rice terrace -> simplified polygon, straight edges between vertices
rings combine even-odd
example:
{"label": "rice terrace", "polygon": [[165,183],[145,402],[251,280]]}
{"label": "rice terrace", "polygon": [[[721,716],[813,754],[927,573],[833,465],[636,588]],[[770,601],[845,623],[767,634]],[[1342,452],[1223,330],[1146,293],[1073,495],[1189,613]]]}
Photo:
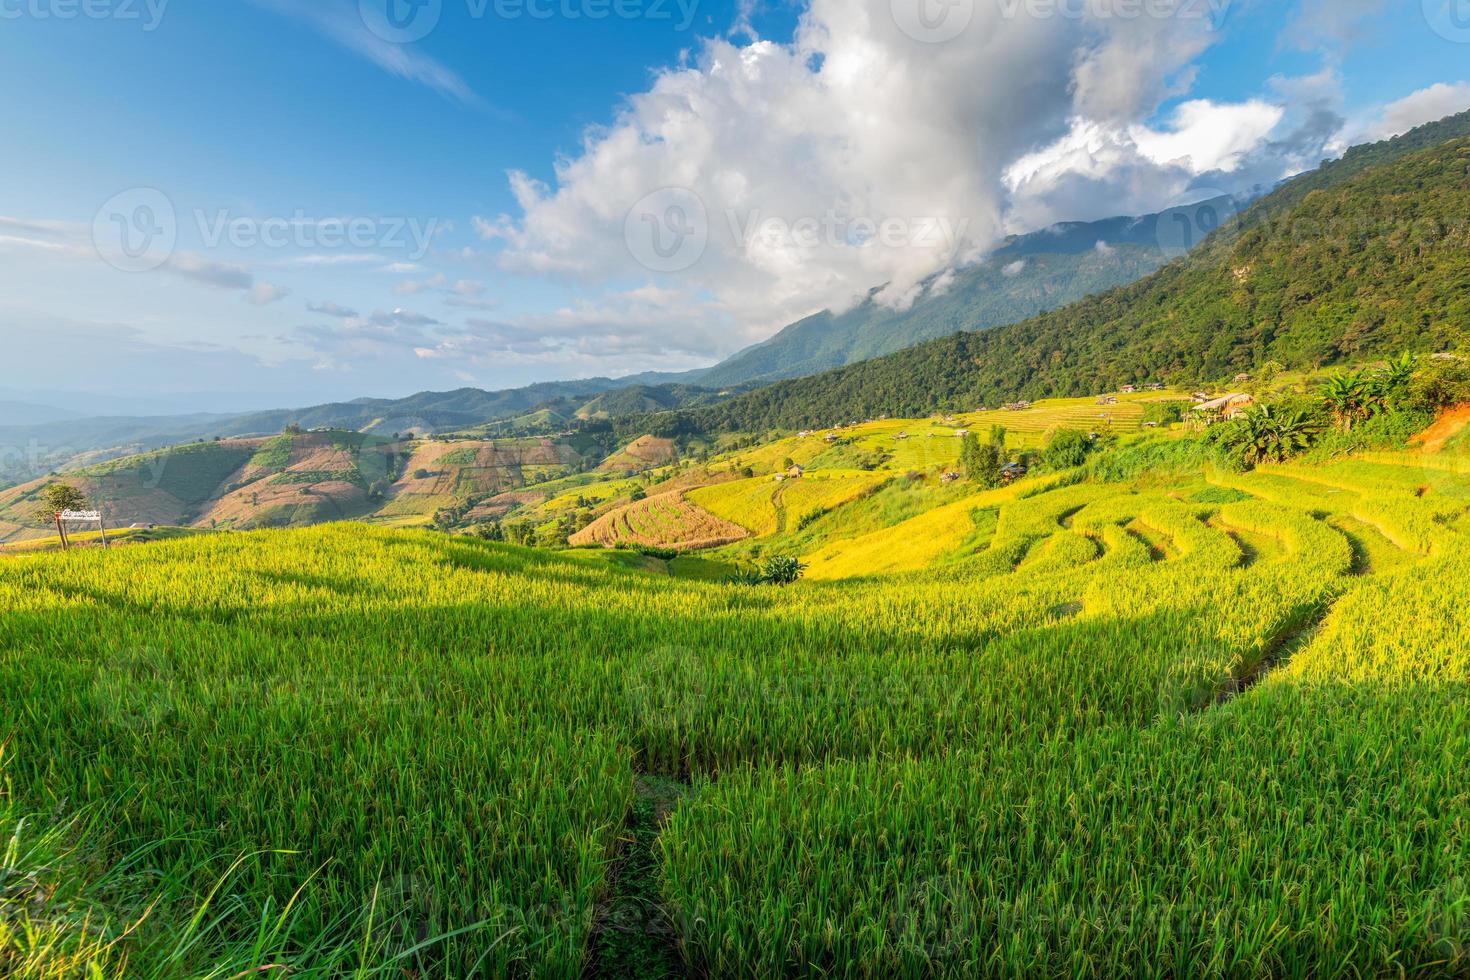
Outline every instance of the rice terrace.
{"label": "rice terrace", "polygon": [[95,3],[80,20],[43,1],[5,13],[13,159],[0,193],[0,803],[0,978],[23,980],[882,978],[1454,980],[1470,974],[1470,100],[1463,25],[1433,4],[1250,4],[1203,19],[1166,0],[1139,16],[984,5],[873,1],[705,4],[680,27],[631,7],[532,12],[381,0],[148,6],[147,24]]}

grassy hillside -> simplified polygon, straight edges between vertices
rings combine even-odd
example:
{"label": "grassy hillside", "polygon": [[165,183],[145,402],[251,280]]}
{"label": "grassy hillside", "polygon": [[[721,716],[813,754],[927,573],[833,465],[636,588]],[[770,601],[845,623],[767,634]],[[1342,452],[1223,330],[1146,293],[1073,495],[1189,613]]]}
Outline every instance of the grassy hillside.
{"label": "grassy hillside", "polygon": [[363,399],[304,408],[230,415],[203,415],[151,418],[76,419],[25,425],[0,413],[0,487],[27,481],[52,471],[80,469],[99,459],[119,458],[213,437],[256,438],[291,427],[359,432],[383,440],[449,433],[484,439],[561,433],[581,421],[709,403],[721,394],[686,385],[633,386],[633,382],[594,380],[543,384],[492,393],[478,389],[422,393],[400,399]]}
{"label": "grassy hillside", "polygon": [[[602,552],[538,552],[441,535],[354,526],[199,537],[136,548],[0,559],[1,834],[10,844],[0,902],[0,967],[12,975],[175,975],[578,976],[590,958],[632,957],[712,976],[1463,975],[1466,961],[1470,831],[1466,826],[1470,601],[1470,463],[1444,448],[1234,471],[1153,468],[1123,480],[1034,480],[998,491],[973,490],[823,560],[822,579],[782,588],[702,583]],[[878,507],[903,481],[847,506]]]}
{"label": "grassy hillside", "polygon": [[388,440],[357,432],[328,431],[287,434],[264,438],[195,443],[111,461],[0,491],[0,543],[47,537],[55,533],[35,520],[41,490],[54,481],[68,482],[105,510],[110,526],[123,528],[136,523],[232,530],[304,526],[340,520],[365,520],[402,526],[428,526],[441,511],[467,512],[490,498],[591,466],[601,457],[583,458],[577,446],[597,452],[592,442],[543,438],[479,440]]}
{"label": "grassy hillside", "polygon": [[1461,348],[1470,330],[1470,178],[1470,113],[1425,131],[1462,133],[1448,143],[1415,151],[1427,137],[1422,135],[1362,153],[1329,172],[1291,183],[1256,204],[1190,255],[1138,283],[1030,320],[980,333],[962,334],[818,376],[779,383],[688,414],[684,424],[703,431],[762,431],[774,427],[797,428],[886,413],[910,416],[1025,398],[1078,396],[1152,378],[1186,386],[1255,371],[1270,360],[1300,370],[1407,350],[1427,352]]}

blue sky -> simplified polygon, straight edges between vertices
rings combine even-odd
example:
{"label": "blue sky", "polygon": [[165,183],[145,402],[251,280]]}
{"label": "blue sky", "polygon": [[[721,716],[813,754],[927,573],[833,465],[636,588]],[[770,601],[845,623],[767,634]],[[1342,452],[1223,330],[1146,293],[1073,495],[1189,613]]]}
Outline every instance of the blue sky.
{"label": "blue sky", "polygon": [[[690,0],[448,0],[398,8],[414,39],[385,35],[385,0],[0,0],[0,122],[6,135],[0,185],[0,343],[27,364],[65,346],[65,363],[0,384],[10,396],[81,392],[222,410],[471,385],[502,387],[549,379],[700,366],[764,337],[791,320],[890,283],[885,302],[909,303],[949,267],[980,260],[999,236],[1057,220],[1156,210],[1207,192],[1267,184],[1352,144],[1470,106],[1470,0],[956,0],[920,12],[966,18],[955,36],[926,36],[911,7],[943,0],[833,0],[766,6]],[[635,238],[691,214],[699,225],[697,252],[660,260]],[[140,258],[115,254],[118,215],[170,225]]]}

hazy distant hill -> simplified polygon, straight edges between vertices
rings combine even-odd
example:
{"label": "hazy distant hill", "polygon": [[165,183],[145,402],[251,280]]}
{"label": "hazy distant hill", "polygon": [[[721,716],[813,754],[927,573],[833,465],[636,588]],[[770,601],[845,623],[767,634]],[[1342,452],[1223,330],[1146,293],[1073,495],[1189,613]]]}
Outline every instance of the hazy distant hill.
{"label": "hazy distant hill", "polygon": [[77,418],[77,413],[49,406],[25,402],[0,400],[0,425],[35,425]]}
{"label": "hazy distant hill", "polygon": [[[382,436],[435,433],[474,427],[493,421],[516,418],[549,405],[556,409],[548,415],[548,421],[574,418],[583,404],[624,383],[604,378],[576,381],[539,384],[517,389],[492,392],[469,388],[446,392],[426,392],[399,399],[364,399],[297,409],[287,409],[231,415],[194,415],[133,418],[90,418],[31,424],[0,425],[0,486],[22,482],[57,469],[194,441],[201,438],[273,435],[294,424],[304,429],[328,428],[367,432]],[[673,401],[651,400],[627,405],[626,409],[643,411],[672,407]]]}

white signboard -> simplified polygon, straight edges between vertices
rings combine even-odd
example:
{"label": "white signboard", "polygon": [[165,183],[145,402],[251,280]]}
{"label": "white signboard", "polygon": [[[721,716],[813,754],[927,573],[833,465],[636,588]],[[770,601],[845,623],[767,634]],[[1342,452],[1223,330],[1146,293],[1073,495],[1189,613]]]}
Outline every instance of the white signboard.
{"label": "white signboard", "polygon": [[99,511],[63,511],[60,515],[60,520],[68,522],[98,522],[102,519]]}

